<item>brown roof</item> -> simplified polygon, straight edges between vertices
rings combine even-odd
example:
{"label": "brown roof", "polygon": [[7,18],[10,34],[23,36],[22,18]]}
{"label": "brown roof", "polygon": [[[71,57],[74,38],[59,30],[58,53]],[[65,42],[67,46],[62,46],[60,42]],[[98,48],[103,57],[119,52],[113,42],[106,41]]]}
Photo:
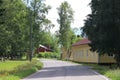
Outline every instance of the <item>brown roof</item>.
{"label": "brown roof", "polygon": [[86,38],[81,40],[80,41],[73,44],[71,45],[73,46],[77,46],[87,44],[91,43],[91,41]]}

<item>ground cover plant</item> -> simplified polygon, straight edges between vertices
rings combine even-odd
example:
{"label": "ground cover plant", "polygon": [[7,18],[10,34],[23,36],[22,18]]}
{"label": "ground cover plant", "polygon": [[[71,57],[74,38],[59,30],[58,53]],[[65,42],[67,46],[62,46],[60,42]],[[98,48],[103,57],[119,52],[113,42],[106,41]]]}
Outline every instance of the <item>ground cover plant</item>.
{"label": "ground cover plant", "polygon": [[92,64],[84,64],[85,66],[89,66],[93,69],[100,73],[101,74],[106,76],[112,80],[120,80],[120,69],[115,66],[114,64],[112,65],[106,65],[108,66],[104,65]]}
{"label": "ground cover plant", "polygon": [[33,73],[42,68],[43,64],[39,61],[35,59],[31,62],[25,61],[12,61],[0,62],[0,80],[19,80]]}

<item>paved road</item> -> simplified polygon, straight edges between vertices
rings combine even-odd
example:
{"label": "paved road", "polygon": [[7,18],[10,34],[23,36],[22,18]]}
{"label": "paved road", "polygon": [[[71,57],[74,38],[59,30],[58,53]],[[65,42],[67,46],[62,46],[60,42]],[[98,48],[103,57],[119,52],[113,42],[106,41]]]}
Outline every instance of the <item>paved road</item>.
{"label": "paved road", "polygon": [[87,67],[80,65],[68,62],[53,60],[41,60],[44,64],[44,68],[36,73],[28,77],[27,77],[24,79],[22,80],[108,80],[107,78],[99,74]]}

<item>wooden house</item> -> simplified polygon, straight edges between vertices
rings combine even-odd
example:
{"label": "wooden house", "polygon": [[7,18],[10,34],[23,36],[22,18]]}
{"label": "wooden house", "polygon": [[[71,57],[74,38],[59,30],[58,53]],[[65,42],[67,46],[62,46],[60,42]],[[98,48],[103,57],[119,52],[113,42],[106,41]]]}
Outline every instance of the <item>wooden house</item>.
{"label": "wooden house", "polygon": [[41,45],[39,45],[39,49],[38,47],[37,52],[53,52],[51,51],[53,50],[48,47]]}

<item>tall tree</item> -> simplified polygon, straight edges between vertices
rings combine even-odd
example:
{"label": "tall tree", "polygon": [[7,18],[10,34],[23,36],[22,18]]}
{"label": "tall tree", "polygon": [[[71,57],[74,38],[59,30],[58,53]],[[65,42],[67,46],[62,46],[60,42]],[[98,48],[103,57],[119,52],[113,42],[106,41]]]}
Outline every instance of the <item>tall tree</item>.
{"label": "tall tree", "polygon": [[49,30],[51,26],[52,28],[52,24],[51,21],[46,18],[46,16],[48,13],[48,12],[51,8],[51,7],[46,5],[43,1],[44,0],[32,0],[31,3],[31,7],[30,8],[32,11],[32,15],[31,15],[33,20],[32,21],[32,32],[34,48],[35,49],[38,47],[41,42],[45,42],[44,41],[42,41],[41,37],[42,39],[44,35],[43,35],[46,30],[48,29]]}
{"label": "tall tree", "polygon": [[[70,52],[71,40],[72,35],[70,34],[72,33],[71,28],[71,24],[73,20],[73,11],[71,7],[68,3],[69,2],[64,1],[66,2],[61,3],[60,7],[58,9],[59,19],[57,20],[60,25],[59,33],[59,37],[60,43],[62,47],[63,48],[67,50],[67,54],[69,55]],[[68,57],[70,56],[66,56]]]}
{"label": "tall tree", "polygon": [[[50,10],[50,6],[46,6],[42,1],[44,0],[0,0],[0,57],[3,56],[8,55],[6,56],[11,56],[12,60],[14,56],[20,55],[20,51],[21,52],[28,50],[30,45],[30,31],[31,31],[32,36],[32,40],[34,47],[33,45],[33,49],[37,48],[38,46],[42,41],[41,36],[45,36],[41,34],[43,33],[42,32],[46,31],[46,27],[50,29],[49,27],[53,26],[51,22],[51,21],[46,18],[46,13],[47,15],[49,8]],[[30,2],[28,3],[30,4],[26,4],[26,1]],[[32,27],[31,30],[30,29],[30,23]],[[31,12],[31,17],[30,15]],[[31,24],[30,22],[31,19]]]}
{"label": "tall tree", "polygon": [[119,43],[120,39],[120,0],[92,0],[90,4],[91,5],[92,13],[93,14],[88,15],[88,17],[86,21],[85,19],[85,24],[83,28],[82,29],[84,34],[91,40],[91,45],[90,43],[91,49],[92,51],[96,51],[100,53],[101,54],[105,54],[105,53],[109,54],[113,54],[115,59],[116,59],[117,62],[119,67],[120,67],[120,41]]}
{"label": "tall tree", "polygon": [[43,34],[45,31],[50,29],[53,25],[50,20],[47,19],[46,16],[51,7],[46,5],[43,0],[25,0],[24,0],[26,4],[27,2],[28,1],[27,8],[26,23],[26,27],[24,27],[25,37],[24,35],[25,39],[26,45],[25,45],[28,50],[30,50],[29,58],[31,62],[31,57],[35,50],[38,48],[39,44],[45,43],[44,42],[44,40],[42,39],[44,35]]}
{"label": "tall tree", "polygon": [[46,14],[48,14],[48,12],[51,8],[51,7],[46,5],[43,1],[44,0],[32,0],[31,5],[32,15],[33,19],[32,17],[33,21],[32,22],[33,29],[32,36],[33,34],[34,44],[35,48],[38,47],[41,41],[40,37],[44,35],[40,34],[45,31],[43,30],[46,30],[46,27],[50,29],[50,28],[52,25],[51,26],[51,21],[46,18]]}
{"label": "tall tree", "polygon": [[5,54],[3,56],[8,55],[10,55],[5,53],[9,53],[8,52],[12,55],[15,55],[13,54],[17,55],[18,51],[20,51],[21,47],[22,49],[21,45],[23,40],[21,39],[23,39],[22,30],[24,22],[23,17],[24,19],[25,13],[24,15],[24,11],[26,7],[21,0],[17,1],[18,0],[2,0],[2,4],[0,5],[0,9],[1,8],[3,13],[0,18],[1,18],[0,20],[2,20],[2,24],[0,24],[0,30],[1,28],[0,35],[1,33],[0,39],[1,37],[0,46],[1,44],[0,48],[1,47],[0,49],[2,50],[1,52],[0,50],[1,54]]}

